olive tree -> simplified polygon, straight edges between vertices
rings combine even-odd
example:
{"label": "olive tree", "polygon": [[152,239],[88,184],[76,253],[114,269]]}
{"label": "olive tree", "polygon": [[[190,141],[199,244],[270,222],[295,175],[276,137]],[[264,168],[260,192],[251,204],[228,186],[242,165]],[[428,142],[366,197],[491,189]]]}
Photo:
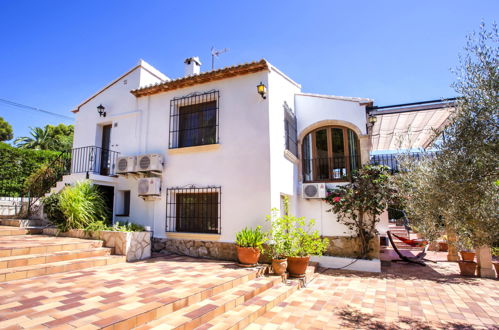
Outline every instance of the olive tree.
{"label": "olive tree", "polygon": [[496,24],[489,30],[482,24],[479,31],[468,36],[464,55],[460,57],[460,65],[456,71],[457,79],[453,86],[459,95],[455,110],[450,117],[449,124],[441,133],[441,140],[436,146],[438,152],[434,158],[428,158],[416,163],[405,162],[405,170],[394,179],[404,199],[405,207],[413,223],[433,238],[443,226],[458,234],[460,243],[468,247],[498,244],[499,238],[499,174],[498,170],[499,158],[498,132],[499,127],[499,36]]}

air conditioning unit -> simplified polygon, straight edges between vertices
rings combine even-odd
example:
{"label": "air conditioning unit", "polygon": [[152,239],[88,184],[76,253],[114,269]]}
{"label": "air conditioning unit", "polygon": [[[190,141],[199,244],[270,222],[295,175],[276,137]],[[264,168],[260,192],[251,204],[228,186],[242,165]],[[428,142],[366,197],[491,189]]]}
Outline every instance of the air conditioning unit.
{"label": "air conditioning unit", "polygon": [[326,187],[325,183],[308,183],[302,185],[302,197],[305,198],[309,199],[316,198],[325,198],[326,196]]}
{"label": "air conditioning unit", "polygon": [[138,180],[138,195],[141,196],[159,196],[161,192],[161,179],[156,177],[152,177],[150,178],[142,178]]}
{"label": "air conditioning unit", "polygon": [[126,156],[124,157],[118,157],[117,160],[117,168],[116,172],[119,173],[124,173],[135,172],[136,161],[136,157],[134,156]]}
{"label": "air conditioning unit", "polygon": [[137,163],[136,170],[141,172],[152,171],[161,172],[163,169],[163,159],[161,155],[157,154],[149,154],[145,155],[139,156],[137,158]]}

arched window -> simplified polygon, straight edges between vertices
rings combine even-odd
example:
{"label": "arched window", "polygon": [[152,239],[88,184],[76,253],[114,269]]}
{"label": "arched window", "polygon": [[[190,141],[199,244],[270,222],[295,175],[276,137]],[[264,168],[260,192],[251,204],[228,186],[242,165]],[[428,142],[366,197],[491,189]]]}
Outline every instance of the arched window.
{"label": "arched window", "polygon": [[335,126],[330,126],[326,127],[322,127],[311,132],[304,137],[303,142],[302,162],[303,168],[303,182],[311,182],[344,181],[349,179],[352,172],[360,167],[360,145],[358,136],[354,131],[345,127]]}

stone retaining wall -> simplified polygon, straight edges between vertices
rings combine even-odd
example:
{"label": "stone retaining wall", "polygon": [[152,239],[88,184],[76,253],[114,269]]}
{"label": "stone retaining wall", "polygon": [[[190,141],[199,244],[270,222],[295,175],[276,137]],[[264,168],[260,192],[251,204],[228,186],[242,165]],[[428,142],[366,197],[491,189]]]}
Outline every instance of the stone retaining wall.
{"label": "stone retaining wall", "polygon": [[[175,254],[196,257],[200,257],[213,259],[237,261],[237,255],[234,243],[211,241],[192,240],[164,238],[153,238],[153,252],[165,254]],[[358,239],[350,237],[327,237],[330,241],[330,245],[325,255],[331,256],[355,258],[358,254]],[[371,251],[367,258],[374,259],[379,258],[379,249],[380,251],[379,237],[371,243]],[[269,261],[267,256],[260,256],[261,263]]]}
{"label": "stone retaining wall", "polygon": [[146,259],[151,257],[151,232],[132,232],[110,231],[103,231],[87,232],[83,230],[71,230],[67,232],[61,232],[56,228],[43,228],[43,234],[48,235],[89,239],[95,239],[102,240],[105,247],[114,248],[114,253],[118,255],[125,255],[128,262]]}

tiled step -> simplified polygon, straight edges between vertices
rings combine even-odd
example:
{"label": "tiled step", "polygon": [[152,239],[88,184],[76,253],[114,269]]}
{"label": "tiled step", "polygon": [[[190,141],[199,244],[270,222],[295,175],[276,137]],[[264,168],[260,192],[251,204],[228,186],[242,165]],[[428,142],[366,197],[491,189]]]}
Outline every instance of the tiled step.
{"label": "tiled step", "polygon": [[9,226],[0,226],[0,236],[16,236],[23,235],[38,234],[42,233],[43,230],[40,228],[21,228]]}
{"label": "tiled step", "polygon": [[243,329],[260,316],[287,298],[302,286],[311,281],[317,276],[316,270],[318,267],[315,262],[307,268],[307,273],[304,279],[294,279],[290,280],[285,283],[279,283],[230,310],[212,319],[208,322],[204,322],[195,329],[232,329]]}
{"label": "tiled step", "polygon": [[0,258],[0,269],[10,268],[51,263],[62,261],[78,259],[101,256],[107,256],[111,254],[111,248],[94,248],[90,249],[64,251],[42,254],[38,254],[20,255]]}
{"label": "tiled step", "polygon": [[5,226],[22,227],[22,228],[29,227],[39,227],[45,225],[45,222],[41,220],[21,219],[1,219],[0,222],[1,225]]}
{"label": "tiled step", "polygon": [[0,257],[4,257],[34,254],[42,254],[60,251],[81,250],[102,247],[103,242],[98,240],[88,240],[72,238],[47,236],[41,235],[34,235],[30,236],[2,236],[0,243]]}
{"label": "tiled step", "polygon": [[208,322],[217,316],[227,312],[233,309],[269,289],[282,283],[281,276],[273,276],[271,277],[261,277],[247,282],[209,298],[203,300],[199,302],[181,309],[173,313],[170,313],[158,319],[138,327],[137,329],[143,330],[150,329],[192,329],[197,326],[204,324]]}
{"label": "tiled step", "polygon": [[221,295],[230,290],[238,286],[260,277],[265,273],[265,268],[255,269],[251,268],[243,275],[216,285],[204,286],[187,291],[186,295],[171,297],[167,291],[151,291],[149,297],[150,301],[147,305],[129,310],[129,314],[122,314],[119,321],[116,318],[110,317],[91,324],[101,328],[128,329],[141,326],[156,319],[160,319],[177,311],[193,305],[212,297]]}
{"label": "tiled step", "polygon": [[126,262],[126,256],[107,255],[109,256],[103,256],[91,257],[83,259],[78,259],[62,261],[50,263],[10,268],[0,269],[0,282],[23,279],[50,274],[66,272],[93,267],[109,265],[122,262]]}
{"label": "tiled step", "polygon": [[215,330],[230,329],[243,329],[246,327],[260,316],[287,298],[299,288],[299,281],[292,281],[286,284],[282,283],[267,290],[262,294],[250,299],[244,303],[229,311],[216,317],[210,321],[196,328],[197,329],[211,329]]}

